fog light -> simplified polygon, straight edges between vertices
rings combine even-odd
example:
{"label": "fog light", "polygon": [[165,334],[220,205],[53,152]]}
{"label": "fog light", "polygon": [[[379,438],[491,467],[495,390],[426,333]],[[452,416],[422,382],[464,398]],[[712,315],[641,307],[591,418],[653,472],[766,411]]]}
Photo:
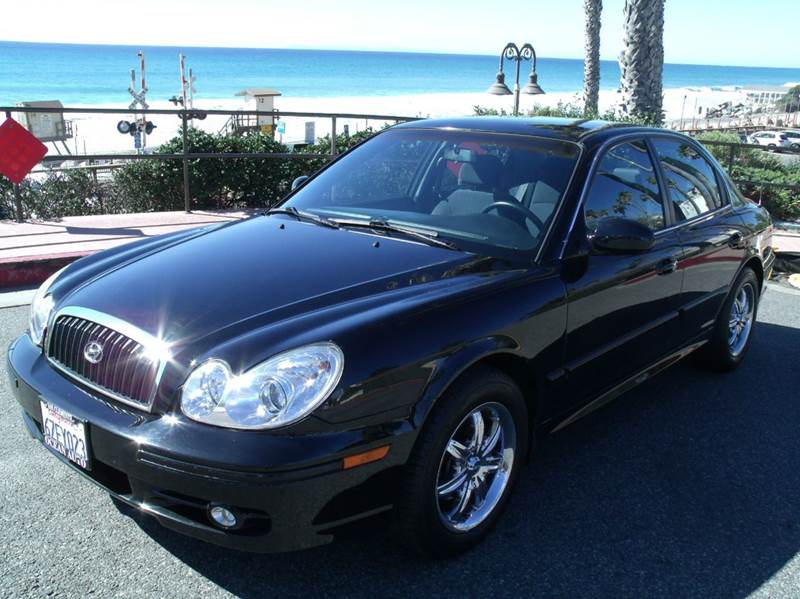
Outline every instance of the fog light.
{"label": "fog light", "polygon": [[226,528],[234,527],[237,523],[236,515],[230,510],[221,506],[215,506],[210,509],[210,516],[213,521],[220,526]]}

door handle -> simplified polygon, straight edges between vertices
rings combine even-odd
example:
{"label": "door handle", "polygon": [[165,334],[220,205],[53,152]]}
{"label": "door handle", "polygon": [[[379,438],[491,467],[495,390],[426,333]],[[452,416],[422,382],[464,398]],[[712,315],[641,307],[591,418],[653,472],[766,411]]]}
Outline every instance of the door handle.
{"label": "door handle", "polygon": [[671,257],[663,260],[656,265],[656,273],[659,275],[663,275],[672,273],[676,271],[678,263],[678,259],[675,257]]}
{"label": "door handle", "polygon": [[739,249],[742,247],[743,237],[740,232],[735,232],[730,236],[728,240],[728,244],[731,248],[735,249]]}

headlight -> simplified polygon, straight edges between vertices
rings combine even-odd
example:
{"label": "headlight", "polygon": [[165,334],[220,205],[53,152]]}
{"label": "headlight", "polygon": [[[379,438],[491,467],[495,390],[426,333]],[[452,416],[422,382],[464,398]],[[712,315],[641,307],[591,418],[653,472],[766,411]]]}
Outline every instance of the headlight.
{"label": "headlight", "polygon": [[64,269],[63,268],[50,276],[38,289],[32,301],[29,325],[30,335],[36,345],[41,345],[48,320],[54,306],[54,300],[47,293],[51,285]]}
{"label": "headlight", "polygon": [[220,426],[243,429],[267,429],[288,425],[306,416],[327,398],[339,382],[344,364],[344,357],[340,348],[332,343],[317,343],[281,353],[239,375],[233,374],[225,362],[213,359],[205,362],[194,370],[183,385],[181,396],[181,410],[190,418],[197,421]]}

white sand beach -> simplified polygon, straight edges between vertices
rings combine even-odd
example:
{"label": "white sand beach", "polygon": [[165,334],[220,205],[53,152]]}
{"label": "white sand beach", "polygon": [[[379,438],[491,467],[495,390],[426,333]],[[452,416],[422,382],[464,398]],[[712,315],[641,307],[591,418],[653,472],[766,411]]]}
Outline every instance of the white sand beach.
{"label": "white sand beach", "polygon": [[[512,96],[494,96],[483,93],[460,93],[456,94],[429,94],[394,96],[328,97],[316,98],[280,96],[275,99],[275,109],[282,111],[394,115],[416,117],[437,117],[473,114],[473,107],[477,105],[510,111],[513,103]],[[132,136],[119,134],[116,129],[116,122],[131,116],[113,114],[109,115],[65,114],[65,118],[73,120],[75,138],[67,142],[71,151],[77,153],[133,152]],[[727,101],[737,102],[741,95],[734,90],[724,90],[705,88],[682,88],[664,90],[664,108],[668,120],[686,118]],[[284,117],[286,130],[282,137],[284,142],[303,141],[306,121],[315,121],[315,136],[320,137],[330,133],[331,122],[328,118]],[[180,120],[174,115],[154,115],[150,118],[158,127],[147,138],[147,148],[154,148],[179,134]],[[580,104],[580,94],[575,93],[555,93],[536,96],[521,96],[521,110],[527,110],[535,106],[554,106],[560,103]],[[196,109],[253,110],[254,104],[241,98],[198,100],[194,105]],[[380,128],[385,122],[360,119],[337,119],[337,130],[341,133],[347,124],[352,134],[369,126]],[[211,115],[202,121],[195,121],[194,126],[210,132],[221,131],[229,116]],[[600,110],[604,111],[615,107],[619,101],[619,93],[609,90],[600,92]],[[173,109],[173,105],[166,101],[152,101],[150,107],[156,109]],[[127,104],[120,104],[105,107],[126,108]]]}

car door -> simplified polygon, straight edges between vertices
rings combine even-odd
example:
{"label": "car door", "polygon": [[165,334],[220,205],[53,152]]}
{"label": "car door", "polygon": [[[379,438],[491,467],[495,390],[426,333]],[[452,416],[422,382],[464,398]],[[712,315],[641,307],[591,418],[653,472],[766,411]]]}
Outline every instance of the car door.
{"label": "car door", "polygon": [[746,254],[744,243],[744,223],[733,209],[722,184],[719,173],[704,150],[691,140],[665,136],[654,136],[651,141],[668,190],[668,201],[684,251],[678,266],[683,273],[683,286],[681,294],[681,334],[684,340],[694,338],[704,329],[712,326]]}
{"label": "car door", "polygon": [[592,174],[573,233],[584,240],[596,227],[599,220],[606,217],[621,217],[635,220],[650,227],[654,233],[656,245],[649,251],[627,254],[604,253],[589,247],[584,266],[567,280],[568,314],[565,368],[572,403],[582,402],[605,389],[612,387],[669,352],[676,343],[674,324],[677,319],[682,276],[676,267],[682,250],[676,230],[670,228],[654,161],[643,138],[635,138],[612,146],[600,157]]}

